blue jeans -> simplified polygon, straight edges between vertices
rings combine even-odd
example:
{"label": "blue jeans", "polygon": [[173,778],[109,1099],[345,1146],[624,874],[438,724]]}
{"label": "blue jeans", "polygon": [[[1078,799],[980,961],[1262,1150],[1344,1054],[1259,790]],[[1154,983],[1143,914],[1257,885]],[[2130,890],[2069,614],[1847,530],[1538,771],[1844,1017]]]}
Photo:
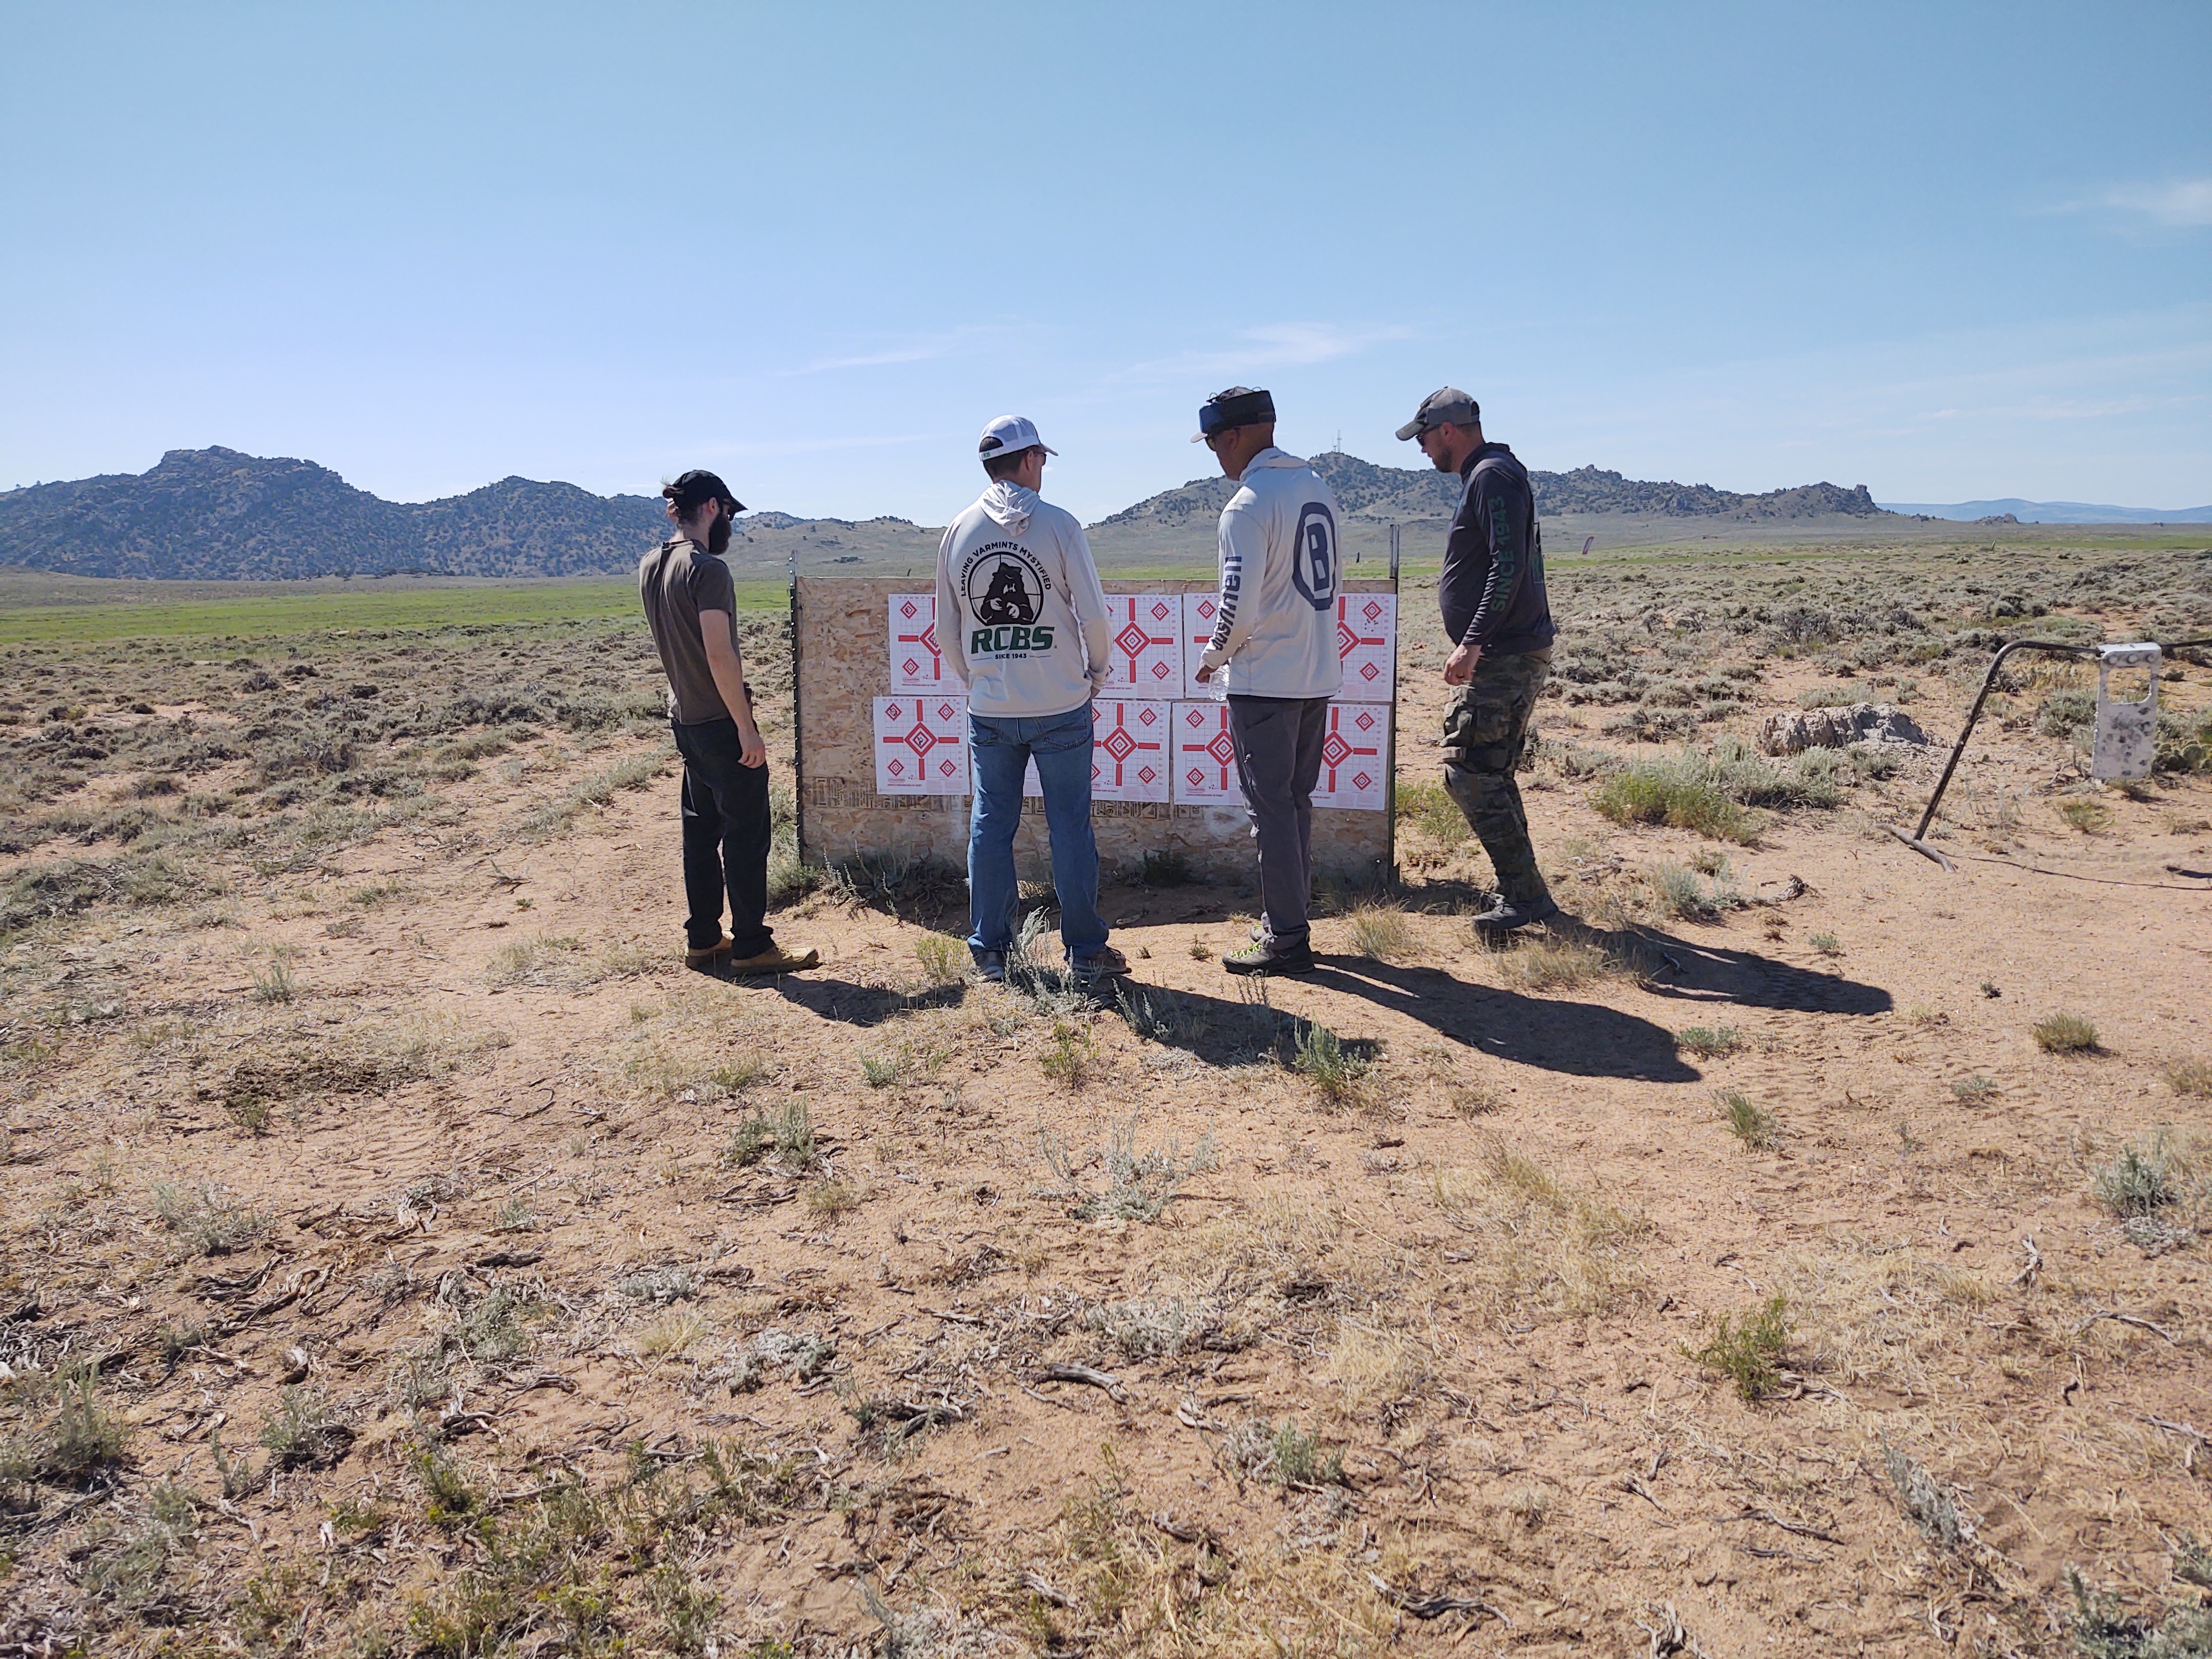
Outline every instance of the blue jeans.
{"label": "blue jeans", "polygon": [[1015,935],[1018,890],[1012,845],[1021,817],[1025,765],[1034,757],[1042,792],[1054,880],[1061,912],[1061,936],[1070,960],[1080,963],[1106,943],[1109,929],[1097,911],[1098,856],[1091,821],[1092,717],[1089,701],[1066,714],[1036,718],[993,718],[970,714],[971,773],[974,790],[969,851],[973,954],[1008,951]]}

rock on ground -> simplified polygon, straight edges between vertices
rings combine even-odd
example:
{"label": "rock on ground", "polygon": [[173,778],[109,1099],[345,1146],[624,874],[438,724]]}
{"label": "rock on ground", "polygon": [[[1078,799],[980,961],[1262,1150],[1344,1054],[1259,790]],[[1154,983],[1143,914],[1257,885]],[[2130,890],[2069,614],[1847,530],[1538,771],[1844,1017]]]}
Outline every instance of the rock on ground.
{"label": "rock on ground", "polygon": [[1761,750],[1771,757],[1794,754],[1813,748],[1839,748],[1864,742],[1924,745],[1930,740],[1917,723],[1896,707],[1884,703],[1863,703],[1840,708],[1778,711],[1766,718],[1758,730],[1757,741]]}

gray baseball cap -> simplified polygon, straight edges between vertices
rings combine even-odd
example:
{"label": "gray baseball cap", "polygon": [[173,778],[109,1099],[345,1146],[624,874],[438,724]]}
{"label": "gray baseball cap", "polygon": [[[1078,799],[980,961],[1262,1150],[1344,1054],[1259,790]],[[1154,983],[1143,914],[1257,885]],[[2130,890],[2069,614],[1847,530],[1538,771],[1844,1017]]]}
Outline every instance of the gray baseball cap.
{"label": "gray baseball cap", "polygon": [[1398,428],[1395,434],[1399,441],[1413,440],[1429,428],[1445,422],[1466,428],[1480,424],[1480,406],[1468,393],[1449,386],[1434,392],[1422,401],[1413,421]]}

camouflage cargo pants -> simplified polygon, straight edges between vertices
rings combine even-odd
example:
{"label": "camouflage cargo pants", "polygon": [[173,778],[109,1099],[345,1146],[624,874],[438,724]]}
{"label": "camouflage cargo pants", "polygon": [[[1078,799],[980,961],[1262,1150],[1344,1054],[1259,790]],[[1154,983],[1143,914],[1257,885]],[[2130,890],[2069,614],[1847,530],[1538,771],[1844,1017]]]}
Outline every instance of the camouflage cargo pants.
{"label": "camouflage cargo pants", "polygon": [[1470,684],[1454,690],[1443,720],[1444,787],[1463,811],[1493,865],[1501,896],[1514,902],[1540,900],[1547,891],[1531,846],[1525,812],[1514,774],[1524,750],[1534,706],[1548,675],[1548,650],[1480,659]]}

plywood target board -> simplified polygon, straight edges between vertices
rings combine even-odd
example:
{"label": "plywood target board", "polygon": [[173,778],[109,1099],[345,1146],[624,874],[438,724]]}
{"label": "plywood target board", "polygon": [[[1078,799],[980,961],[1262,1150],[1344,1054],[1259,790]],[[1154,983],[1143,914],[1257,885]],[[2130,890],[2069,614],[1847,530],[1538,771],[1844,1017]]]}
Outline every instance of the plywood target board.
{"label": "plywood target board", "polygon": [[[793,593],[801,853],[816,862],[920,854],[963,864],[971,783],[965,695],[937,650],[935,600],[907,580],[800,576]],[[1178,851],[1206,878],[1248,880],[1253,873],[1249,826],[1225,727],[1226,705],[1187,674],[1212,634],[1212,583],[1153,580],[1104,583],[1112,611],[1110,683],[1093,704],[1093,824],[1108,869],[1136,866],[1148,851]],[[1319,869],[1366,880],[1388,872],[1391,854],[1389,799],[1396,594],[1386,580],[1347,583],[1338,619],[1347,668],[1344,700],[1330,710],[1332,746],[1316,797],[1314,852]],[[1042,811],[1025,811],[1016,853],[1026,875],[1048,868]]]}

